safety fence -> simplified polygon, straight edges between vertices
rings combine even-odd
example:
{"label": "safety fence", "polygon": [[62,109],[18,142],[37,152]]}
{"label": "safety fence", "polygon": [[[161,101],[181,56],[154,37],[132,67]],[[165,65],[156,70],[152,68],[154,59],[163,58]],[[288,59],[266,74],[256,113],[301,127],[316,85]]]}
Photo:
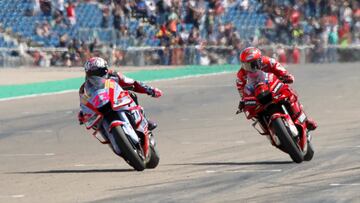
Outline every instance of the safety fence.
{"label": "safety fence", "polygon": [[[136,66],[159,65],[205,65],[228,64],[239,64],[238,56],[244,47],[218,46],[213,46],[197,45],[195,46],[141,47],[127,47],[127,48],[112,46],[104,46],[96,47],[91,54],[77,50],[65,48],[45,48],[41,47],[15,48],[0,48],[0,67],[36,67],[65,66],[70,67],[77,66],[81,66],[88,57],[93,56],[101,56],[108,60],[111,65],[116,66]],[[263,51],[264,55],[274,57],[282,63],[293,63],[297,64],[314,63],[332,63],[343,62],[360,61],[360,45],[338,46],[340,45],[326,46],[311,45],[301,46],[290,46],[278,44],[273,45],[257,46]]]}

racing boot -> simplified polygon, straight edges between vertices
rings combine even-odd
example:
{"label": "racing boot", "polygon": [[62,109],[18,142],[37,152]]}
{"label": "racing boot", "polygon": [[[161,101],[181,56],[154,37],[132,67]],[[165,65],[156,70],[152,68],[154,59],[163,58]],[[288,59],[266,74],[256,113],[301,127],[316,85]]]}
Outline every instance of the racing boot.
{"label": "racing boot", "polygon": [[307,118],[306,122],[306,126],[309,131],[312,131],[316,129],[318,125],[317,124],[313,119]]}
{"label": "racing boot", "polygon": [[157,125],[155,122],[148,120],[147,119],[148,123],[148,130],[151,131],[155,129],[156,129]]}
{"label": "racing boot", "polygon": [[299,119],[301,123],[305,119],[306,127],[309,131],[315,130],[317,127],[317,123],[312,119],[307,117],[304,111],[303,112],[303,107],[298,101],[297,95],[293,92],[293,94],[290,98],[290,107],[291,111],[290,112],[290,116],[294,119],[296,119],[299,115]]}

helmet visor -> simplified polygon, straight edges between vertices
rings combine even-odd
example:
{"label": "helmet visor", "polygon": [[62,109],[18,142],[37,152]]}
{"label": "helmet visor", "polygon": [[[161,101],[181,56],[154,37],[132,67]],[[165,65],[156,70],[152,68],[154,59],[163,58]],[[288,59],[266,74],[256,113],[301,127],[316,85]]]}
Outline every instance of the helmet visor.
{"label": "helmet visor", "polygon": [[259,62],[258,60],[254,60],[256,61],[248,62],[244,62],[242,63],[242,67],[247,71],[251,72],[255,72],[260,69]]}
{"label": "helmet visor", "polygon": [[243,62],[245,63],[242,63],[242,67],[247,71],[251,72],[255,72],[257,69],[252,66],[251,63],[247,62]]}

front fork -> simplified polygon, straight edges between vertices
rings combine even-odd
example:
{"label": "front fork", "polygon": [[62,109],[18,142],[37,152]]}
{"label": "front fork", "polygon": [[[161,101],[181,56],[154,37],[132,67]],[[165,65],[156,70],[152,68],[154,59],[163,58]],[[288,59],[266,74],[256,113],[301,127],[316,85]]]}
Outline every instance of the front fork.
{"label": "front fork", "polygon": [[[281,104],[281,109],[277,109],[271,110],[271,108],[268,116],[264,115],[259,115],[258,117],[253,124],[253,127],[262,135],[266,135],[272,145],[277,147],[281,145],[280,141],[276,135],[272,131],[270,126],[272,121],[273,120],[280,117],[283,119],[286,126],[289,130],[291,134],[292,137],[297,138],[299,134],[299,132],[297,128],[285,106],[285,105]],[[256,125],[259,123],[263,132],[256,128]]]}
{"label": "front fork", "polygon": [[[103,120],[98,128],[98,133],[99,131],[103,139],[98,138],[100,137],[94,136],[103,144],[109,144],[110,148],[114,151],[114,153],[120,156],[121,156],[121,149],[117,145],[113,137],[113,134],[110,132],[112,127],[110,127],[111,125],[105,120]],[[135,145],[140,144],[140,140],[137,134],[134,129],[130,123],[130,121],[126,115],[125,112],[118,112],[118,115],[121,121],[119,122],[121,126],[125,133],[130,139],[129,141]],[[113,123],[117,121],[112,122]]]}

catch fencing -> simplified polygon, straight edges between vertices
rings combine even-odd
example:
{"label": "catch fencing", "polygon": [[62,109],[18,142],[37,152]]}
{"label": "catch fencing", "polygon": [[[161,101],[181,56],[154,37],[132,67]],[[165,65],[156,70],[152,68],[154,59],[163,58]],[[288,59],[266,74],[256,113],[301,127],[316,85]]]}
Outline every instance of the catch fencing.
{"label": "catch fencing", "polygon": [[[230,64],[239,64],[238,57],[243,47],[236,48],[229,46],[207,46],[203,45],[189,46],[147,47],[129,47],[125,48],[121,47],[103,45],[95,48],[91,55],[72,50],[65,48],[44,48],[40,47],[18,48],[0,48],[0,67],[47,67],[58,66],[65,67],[81,66],[89,56],[101,56],[108,60],[111,65],[116,66],[178,65],[207,65]],[[303,46],[290,46],[278,44],[273,45],[257,46],[262,50],[264,55],[274,57],[282,63],[293,63],[297,64],[316,63],[336,63],[360,61],[360,45],[338,46],[317,46],[313,45]]]}

